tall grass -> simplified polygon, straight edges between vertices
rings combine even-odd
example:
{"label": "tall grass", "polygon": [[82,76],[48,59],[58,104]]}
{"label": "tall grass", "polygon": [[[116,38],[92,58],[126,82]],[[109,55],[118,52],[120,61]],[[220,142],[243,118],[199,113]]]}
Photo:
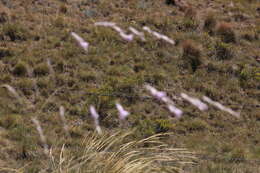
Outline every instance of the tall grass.
{"label": "tall grass", "polygon": [[[194,153],[188,151],[184,148],[174,148],[161,141],[165,135],[161,134],[154,135],[144,139],[136,140],[132,139],[133,131],[129,131],[127,132],[116,132],[112,134],[106,133],[99,135],[96,133],[88,133],[82,140],[81,144],[76,152],[71,151],[68,143],[61,146],[51,148],[49,154],[48,159],[42,161],[42,170],[39,172],[68,173],[149,173],[158,172],[162,173],[171,172],[182,172],[186,166],[192,164],[195,159]],[[0,171],[7,170],[13,172],[28,172],[27,167],[26,166],[21,169],[14,169],[0,168]]]}
{"label": "tall grass", "polygon": [[161,141],[160,138],[164,135],[159,134],[140,140],[128,140],[133,132],[117,132],[112,135],[106,134],[100,136],[96,134],[88,133],[82,143],[82,147],[81,154],[77,157],[63,145],[59,157],[53,157],[52,162],[53,168],[52,172],[90,172],[97,173],[95,172],[104,173],[141,173],[164,172],[181,172],[184,166],[188,164],[193,164],[192,160],[195,159],[193,153],[181,148],[174,148]]}

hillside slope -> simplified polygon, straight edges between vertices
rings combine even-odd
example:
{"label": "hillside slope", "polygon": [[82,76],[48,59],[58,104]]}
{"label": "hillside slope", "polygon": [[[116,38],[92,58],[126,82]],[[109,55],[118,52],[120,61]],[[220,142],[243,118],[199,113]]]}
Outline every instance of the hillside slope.
{"label": "hillside slope", "polygon": [[[26,170],[37,172],[45,167],[42,145],[30,117],[37,117],[41,123],[50,146],[60,146],[68,141],[71,151],[79,154],[78,148],[85,133],[94,131],[94,126],[89,113],[89,106],[94,105],[99,111],[101,128],[107,133],[113,133],[121,129],[115,105],[117,100],[131,113],[124,128],[136,130],[132,138],[139,139],[163,132],[173,133],[165,142],[174,147],[184,147],[204,156],[221,158],[222,161],[200,159],[196,166],[189,168],[189,172],[259,172],[260,168],[257,162],[248,160],[260,160],[260,92],[259,88],[260,72],[260,5],[258,0],[234,0],[230,2],[223,0],[208,1],[202,0],[171,1],[117,0],[0,0],[0,86],[6,84],[15,88],[19,96],[18,99],[4,87],[0,87],[0,166],[17,169],[26,165]],[[191,96],[200,98],[205,95],[241,113],[240,119],[212,107],[207,111],[201,111],[179,97],[182,92],[187,93]],[[144,87],[147,83],[168,94],[184,113],[182,119],[176,119],[163,104],[150,97]],[[137,37],[131,42],[123,40],[117,32],[110,28],[95,26],[94,23],[103,21],[114,22],[129,34],[128,27],[131,26],[145,33],[146,42]],[[144,25],[173,39],[177,43],[174,45],[157,39],[142,29]],[[65,137],[59,117],[59,108],[62,104],[65,109],[66,118],[72,140]],[[73,31],[84,38],[90,45],[87,52],[80,48],[71,35]]]}

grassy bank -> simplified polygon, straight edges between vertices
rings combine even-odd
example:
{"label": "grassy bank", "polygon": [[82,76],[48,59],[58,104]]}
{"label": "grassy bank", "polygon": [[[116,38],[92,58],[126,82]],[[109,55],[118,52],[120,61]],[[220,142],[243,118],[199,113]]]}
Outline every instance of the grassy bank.
{"label": "grassy bank", "polygon": [[[46,167],[42,144],[31,118],[36,117],[40,121],[47,139],[48,146],[56,148],[54,155],[58,157],[63,144],[69,144],[64,148],[79,158],[83,149],[79,147],[86,135],[93,132],[95,128],[88,109],[90,105],[95,105],[100,115],[100,125],[105,133],[112,134],[121,129],[114,103],[119,100],[131,114],[127,119],[126,130],[135,130],[128,142],[132,140],[140,140],[155,134],[168,132],[173,134],[161,140],[173,148],[187,148],[188,151],[212,157],[221,157],[223,161],[197,159],[197,164],[185,168],[177,166],[189,172],[224,172],[228,173],[239,172],[258,172],[260,168],[255,162],[249,163],[245,160],[260,160],[260,135],[259,88],[260,22],[259,3],[255,0],[235,0],[231,3],[223,0],[209,1],[200,0],[177,2],[173,1],[117,0],[45,0],[41,1],[25,0],[0,0],[0,85],[7,84],[14,87],[19,96],[18,99],[4,87],[0,87],[0,167],[17,169],[23,167],[25,172],[38,172]],[[174,46],[156,38],[145,32],[146,43],[137,38],[130,42],[124,41],[119,34],[110,28],[94,26],[94,22],[109,21],[116,23],[126,31],[130,25],[141,31],[143,26],[148,26],[153,30],[168,36],[176,42]],[[197,98],[205,95],[241,113],[241,118],[236,118],[220,110],[210,107],[208,111],[202,112],[185,101],[178,99],[182,91]],[[149,94],[144,88],[144,83],[149,83],[158,89],[166,92],[183,111],[185,115],[180,119],[174,118],[162,104],[154,99],[146,99]],[[91,44],[87,53],[82,50],[71,36],[70,32],[76,32]],[[59,108],[62,104],[65,108],[65,114],[71,138],[67,138],[62,126],[59,115]],[[234,158],[242,158],[234,163]]]}

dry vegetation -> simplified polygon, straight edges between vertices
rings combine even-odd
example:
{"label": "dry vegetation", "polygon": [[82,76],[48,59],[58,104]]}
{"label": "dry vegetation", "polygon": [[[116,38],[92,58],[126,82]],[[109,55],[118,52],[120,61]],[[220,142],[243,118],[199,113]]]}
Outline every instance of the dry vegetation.
{"label": "dry vegetation", "polygon": [[[258,0],[235,0],[231,2],[223,0],[208,1],[202,0],[169,0],[165,1],[151,0],[21,0],[0,0],[0,172],[37,172],[41,170],[47,172],[148,172],[155,171],[159,172],[224,173],[260,172],[259,163],[246,160],[260,160],[260,118],[259,105],[260,21],[259,4]],[[241,113],[241,118],[237,119],[226,113],[213,108],[206,112],[201,112],[182,100],[174,100],[185,113],[183,117],[178,120],[170,115],[163,105],[152,99],[144,99],[147,95],[143,87],[145,83],[149,83],[159,89],[165,91],[173,98],[183,92],[199,97],[205,95],[224,104]],[[111,21],[125,29],[132,26],[141,31],[144,25],[168,36],[177,42],[174,46],[145,33],[146,43],[138,39],[126,43],[113,29],[94,26],[94,22]],[[42,143],[30,118],[37,117],[47,138],[47,144],[52,150],[51,157],[44,154]],[[119,132],[122,128],[120,124],[115,106],[115,101],[120,101],[131,113],[123,130],[135,132]],[[100,124],[105,134],[101,136],[94,135],[94,126],[88,110],[90,105],[95,105],[100,115]],[[70,32],[76,32],[91,44],[87,53],[82,50],[71,36]],[[69,136],[64,132],[58,109],[62,105],[65,109],[65,115],[69,128]],[[194,159],[195,154],[187,151],[194,151],[199,154],[223,159],[219,160]],[[158,139],[155,135],[166,132],[172,133]],[[8,92],[8,86],[14,86],[16,93]],[[152,136],[150,143],[142,143],[148,136]],[[177,148],[188,148],[182,150]]]}

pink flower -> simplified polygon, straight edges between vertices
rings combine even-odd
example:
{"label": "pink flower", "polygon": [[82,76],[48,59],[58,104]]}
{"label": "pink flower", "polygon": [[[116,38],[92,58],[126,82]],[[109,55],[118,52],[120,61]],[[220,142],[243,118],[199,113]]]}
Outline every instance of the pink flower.
{"label": "pink flower", "polygon": [[158,100],[162,101],[164,97],[165,98],[166,97],[166,93],[162,91],[159,91],[153,87],[149,85],[145,85],[145,87],[149,92],[150,90],[151,95],[158,99]]}
{"label": "pink flower", "polygon": [[221,110],[229,113],[234,116],[238,118],[240,117],[240,114],[239,113],[234,111],[231,109],[224,106],[218,102],[216,102],[210,99],[209,97],[203,96],[203,97],[202,99],[212,105]]}
{"label": "pink flower", "polygon": [[204,111],[208,109],[208,106],[204,103],[198,99],[196,98],[191,97],[184,93],[181,93],[181,97],[189,102],[195,106],[202,111]]}
{"label": "pink flower", "polygon": [[98,26],[111,27],[115,26],[116,24],[112,22],[97,22],[93,25]]}
{"label": "pink flower", "polygon": [[43,144],[45,154],[48,155],[49,152],[46,138],[43,132],[43,130],[41,126],[39,121],[35,118],[30,119],[32,120],[32,121],[35,125],[40,137],[40,139]]}
{"label": "pink flower", "polygon": [[99,124],[99,115],[96,110],[94,106],[91,105],[90,107],[90,111],[91,115],[94,120],[96,130],[98,134],[102,134],[102,132],[101,128]]}
{"label": "pink flower", "polygon": [[119,113],[119,119],[121,120],[125,120],[126,118],[130,113],[124,109],[120,103],[116,103],[116,107]]}
{"label": "pink flower", "polygon": [[146,40],[144,36],[144,33],[139,31],[132,27],[129,27],[129,30],[134,34],[139,37],[141,37],[139,38],[143,41],[147,41]]}
{"label": "pink flower", "polygon": [[89,43],[88,43],[81,37],[75,33],[73,32],[71,32],[72,37],[77,41],[80,47],[81,47],[86,51],[88,51]]}
{"label": "pink flower", "polygon": [[62,106],[60,106],[60,110],[59,108],[61,120],[63,124],[63,127],[67,135],[70,136],[69,133],[69,128],[66,121],[65,116],[65,108]]}
{"label": "pink flower", "polygon": [[176,117],[179,118],[182,116],[183,113],[184,112],[173,105],[172,104],[168,104],[167,107],[170,112],[174,114],[175,114]]}
{"label": "pink flower", "polygon": [[90,111],[91,115],[94,120],[98,120],[99,116],[99,115],[96,110],[94,106],[91,105],[90,107]]}
{"label": "pink flower", "polygon": [[178,118],[182,117],[183,111],[174,106],[174,102],[169,98],[165,92],[161,91],[159,91],[153,87],[149,85],[145,85],[145,87],[149,92],[150,90],[151,95],[153,96],[159,100],[163,102],[168,105],[167,106],[168,110],[172,113]]}
{"label": "pink flower", "polygon": [[159,33],[155,31],[152,31],[149,27],[145,26],[144,25],[143,30],[144,30],[151,34],[155,36],[156,38],[161,39],[171,44],[175,45],[175,41],[170,38],[167,36]]}
{"label": "pink flower", "polygon": [[119,27],[114,23],[110,22],[97,22],[96,21],[95,26],[99,26],[110,27],[112,28],[119,33],[119,34],[124,40],[128,41],[132,41],[134,37],[134,35],[132,34],[127,34]]}

